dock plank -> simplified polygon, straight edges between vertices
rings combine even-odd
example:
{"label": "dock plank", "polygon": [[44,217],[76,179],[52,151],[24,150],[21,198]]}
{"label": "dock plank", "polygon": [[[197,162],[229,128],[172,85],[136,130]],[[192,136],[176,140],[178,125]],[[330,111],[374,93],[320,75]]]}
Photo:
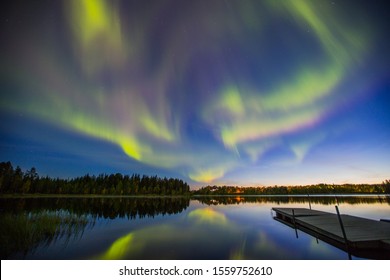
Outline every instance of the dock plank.
{"label": "dock plank", "polygon": [[294,209],[294,215],[295,217],[304,216],[313,216],[324,215],[329,214],[329,213],[321,211],[308,209],[305,208],[272,208],[273,210],[284,214],[292,217],[293,213],[292,209],[293,210]]}
{"label": "dock plank", "polygon": [[[390,237],[390,224],[386,224],[381,222],[347,215],[341,215],[341,217],[348,240],[350,241],[367,240],[379,240],[386,239]],[[340,225],[336,214],[330,214],[329,215],[297,217],[296,220],[297,223],[301,222],[309,226],[318,228],[329,232],[342,238],[343,237]]]}

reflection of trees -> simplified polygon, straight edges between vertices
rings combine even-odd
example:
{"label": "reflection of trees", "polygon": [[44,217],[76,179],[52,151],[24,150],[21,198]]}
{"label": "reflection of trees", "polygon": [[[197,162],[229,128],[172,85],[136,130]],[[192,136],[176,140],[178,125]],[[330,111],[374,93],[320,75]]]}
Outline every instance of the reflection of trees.
{"label": "reflection of trees", "polygon": [[184,219],[177,220],[173,223],[155,224],[133,230],[120,237],[113,241],[109,247],[95,258],[101,259],[188,259],[220,259],[232,253],[231,250],[236,242],[242,238],[242,233],[237,225],[233,223],[222,213],[217,211],[213,207],[196,208],[189,212]]}
{"label": "reflection of trees", "polygon": [[84,230],[88,223],[87,218],[83,216],[73,215],[67,212],[40,211],[35,213],[11,213],[9,212],[0,214],[0,222],[1,226],[0,233],[0,238],[1,246],[0,255],[1,259],[6,259],[17,253],[21,253],[24,257],[28,253],[33,251],[39,246],[47,246],[57,241],[58,239],[63,238],[66,243],[71,239],[81,237]]}
{"label": "reflection of trees", "polygon": [[48,197],[46,198],[16,198],[0,199],[1,204],[0,209],[4,211],[16,213],[21,212],[38,212],[43,210],[56,211],[62,210],[79,215],[88,215],[93,218],[121,218],[126,217],[130,219],[149,217],[153,217],[160,214],[165,215],[176,214],[181,212],[189,206],[190,199],[181,197],[136,198],[106,197],[97,197],[93,198],[89,197],[69,198]]}
{"label": "reflection of trees", "polygon": [[273,203],[278,204],[301,203],[309,203],[327,205],[332,205],[340,203],[351,204],[370,204],[377,203],[390,204],[390,196],[309,196],[243,196],[197,196],[192,198],[204,204],[211,205],[217,205],[221,204],[226,205],[231,204],[254,203]]}
{"label": "reflection of trees", "polygon": [[[94,225],[94,221],[98,218],[112,219],[119,218],[135,219],[163,215],[177,214],[187,209],[190,203],[190,198],[176,197],[137,198],[129,197],[74,197],[70,198],[47,197],[43,198],[0,198],[0,258],[5,259],[16,255],[22,256],[34,251],[39,246],[45,246],[57,241],[66,242],[74,238],[81,237],[86,227]],[[377,203],[390,204],[390,196],[362,196],[358,197],[342,196],[309,196],[198,196],[193,198],[201,203],[209,205],[253,203],[271,203],[275,204],[306,203],[332,205],[339,203],[350,204],[364,204]],[[217,225],[226,231],[225,222],[225,217],[209,208],[194,210],[188,214],[188,219],[195,219],[191,222],[197,227],[199,223],[205,223]],[[183,234],[182,229],[175,227],[168,231],[169,238],[178,241]],[[144,231],[137,232],[132,237],[136,245],[143,240]],[[206,237],[211,233],[208,225],[207,230],[198,233]],[[151,237],[155,237],[155,228],[149,232]],[[192,232],[196,229],[192,228],[187,232]],[[193,238],[193,234],[187,238]],[[174,230],[178,233],[173,235]]]}
{"label": "reflection of trees", "polygon": [[131,219],[149,217],[153,217],[160,214],[165,215],[176,214],[181,212],[189,206],[190,198],[120,198],[116,197],[82,198],[62,198],[48,197],[46,198],[14,198],[0,199],[0,242],[1,246],[0,251],[0,258],[5,259],[20,254],[24,256],[38,247],[52,244],[60,239],[66,243],[71,239],[81,237],[84,230],[88,225],[93,226],[96,218],[107,218],[111,219],[128,217],[126,218]]}

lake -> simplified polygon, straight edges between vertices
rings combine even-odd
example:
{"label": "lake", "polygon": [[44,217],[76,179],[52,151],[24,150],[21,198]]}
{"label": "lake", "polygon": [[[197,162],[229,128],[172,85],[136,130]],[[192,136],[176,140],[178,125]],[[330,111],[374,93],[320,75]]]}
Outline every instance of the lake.
{"label": "lake", "polygon": [[[190,198],[174,197],[135,198],[131,197],[52,197],[26,198],[0,198],[0,223],[1,259],[137,259],[141,260],[150,259],[190,260],[201,259],[296,259],[300,260],[313,259],[348,259],[347,253],[299,230],[297,239],[294,229],[273,219],[272,207],[302,207],[335,213],[335,204],[339,207],[341,213],[377,220],[390,217],[390,196],[339,196],[263,196],[237,197],[233,196],[213,197],[194,197]],[[353,260],[359,258],[352,255]]]}

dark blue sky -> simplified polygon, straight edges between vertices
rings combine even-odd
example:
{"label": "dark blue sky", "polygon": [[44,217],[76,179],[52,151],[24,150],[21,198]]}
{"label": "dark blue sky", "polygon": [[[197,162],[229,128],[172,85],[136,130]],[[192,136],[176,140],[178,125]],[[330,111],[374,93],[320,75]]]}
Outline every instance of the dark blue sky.
{"label": "dark blue sky", "polygon": [[35,166],[40,175],[66,177],[104,173],[136,173],[183,178],[192,185],[219,184],[256,185],[330,183],[379,183],[390,177],[390,149],[389,44],[385,2],[348,1],[111,1],[8,1],[0,13],[2,41],[1,46],[0,161],[9,161],[25,169]]}

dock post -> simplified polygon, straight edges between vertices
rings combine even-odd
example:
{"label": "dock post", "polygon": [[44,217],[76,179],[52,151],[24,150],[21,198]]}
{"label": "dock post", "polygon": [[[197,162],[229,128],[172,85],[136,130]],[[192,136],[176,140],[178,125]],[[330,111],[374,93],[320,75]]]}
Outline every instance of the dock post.
{"label": "dock post", "polygon": [[309,193],[307,193],[309,204],[310,211],[312,209],[311,206],[310,198]]}
{"label": "dock post", "polygon": [[348,241],[346,234],[341,217],[339,210],[337,205],[335,205],[336,210],[338,218],[342,232],[345,242],[346,249],[348,253],[349,259],[351,259],[351,255],[349,250]]}
{"label": "dock post", "polygon": [[298,234],[296,224],[295,218],[295,214],[294,209],[292,209],[293,219],[294,227],[296,235],[296,238],[298,238]]}

